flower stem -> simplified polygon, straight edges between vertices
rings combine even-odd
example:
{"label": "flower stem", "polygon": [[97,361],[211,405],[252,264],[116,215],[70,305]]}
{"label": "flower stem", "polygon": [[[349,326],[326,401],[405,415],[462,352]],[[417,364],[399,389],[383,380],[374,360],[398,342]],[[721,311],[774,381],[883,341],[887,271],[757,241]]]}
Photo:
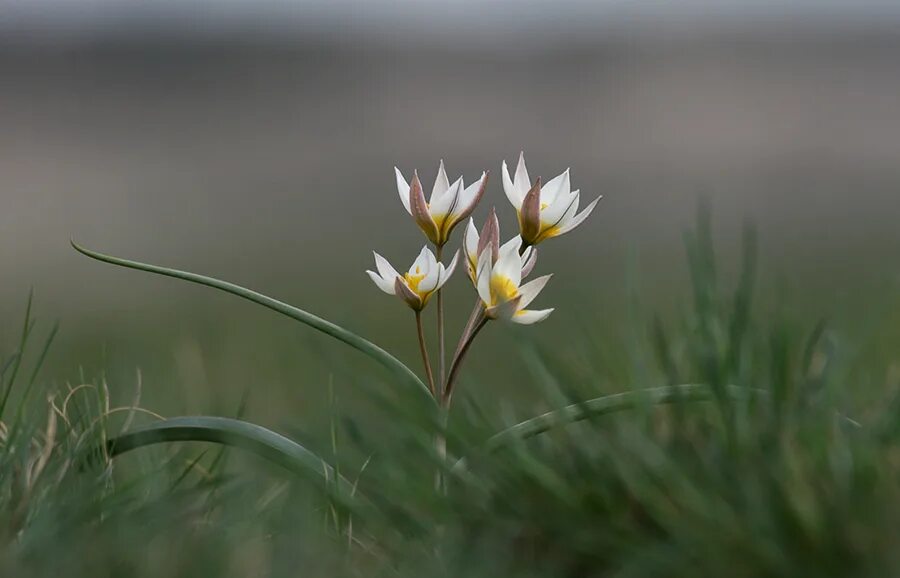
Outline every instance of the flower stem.
{"label": "flower stem", "polygon": [[[439,371],[439,379],[438,384],[443,387],[445,376],[445,343],[444,320],[444,306],[442,288],[437,289],[437,321],[438,343],[438,349],[439,357],[438,361]],[[436,258],[439,263],[442,260],[443,244],[436,247]],[[443,391],[438,391],[435,395],[442,395]]]}
{"label": "flower stem", "polygon": [[416,311],[415,313],[418,339],[421,353],[427,377],[427,381],[430,389],[433,396],[437,396],[432,369],[427,350],[421,316],[421,311]]}
{"label": "flower stem", "polygon": [[474,320],[471,329],[461,342],[456,354],[451,364],[446,384],[441,400],[441,405],[445,410],[449,409],[453,388],[463,361],[473,341],[482,328],[486,325],[488,318],[484,315],[483,311],[479,309],[478,315]]}

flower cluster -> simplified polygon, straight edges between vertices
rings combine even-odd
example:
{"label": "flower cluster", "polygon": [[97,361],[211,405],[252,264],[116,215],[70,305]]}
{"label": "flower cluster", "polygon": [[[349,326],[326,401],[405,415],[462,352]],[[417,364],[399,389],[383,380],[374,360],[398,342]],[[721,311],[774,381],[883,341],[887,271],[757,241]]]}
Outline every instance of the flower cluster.
{"label": "flower cluster", "polygon": [[[537,255],[536,245],[548,239],[565,234],[580,225],[591,213],[600,199],[595,199],[579,213],[580,191],[571,191],[569,169],[542,185],[540,178],[530,181],[523,154],[520,154],[514,176],[510,176],[506,161],[501,166],[504,192],[517,212],[519,234],[501,244],[499,222],[493,208],[480,232],[470,216],[484,195],[489,175],[487,171],[467,187],[461,176],[451,184],[442,160],[428,201],[416,171],[409,183],[395,166],[396,183],[402,204],[434,248],[434,252],[426,245],[407,271],[401,274],[382,255],[374,254],[377,271],[366,272],[382,291],[400,298],[415,311],[421,349],[432,390],[447,399],[460,361],[477,333],[489,320],[500,319],[522,324],[532,324],[546,319],[554,309],[527,310],[552,276],[547,275],[522,283],[535,266]],[[421,312],[435,294],[438,302],[438,336],[440,344],[440,375],[443,382],[443,308],[441,290],[456,268],[460,251],[455,252],[446,268],[441,261],[444,247],[449,241],[455,227],[468,218],[462,248],[466,271],[477,295],[477,303],[458,345],[447,380],[439,391],[435,385],[421,327]]]}

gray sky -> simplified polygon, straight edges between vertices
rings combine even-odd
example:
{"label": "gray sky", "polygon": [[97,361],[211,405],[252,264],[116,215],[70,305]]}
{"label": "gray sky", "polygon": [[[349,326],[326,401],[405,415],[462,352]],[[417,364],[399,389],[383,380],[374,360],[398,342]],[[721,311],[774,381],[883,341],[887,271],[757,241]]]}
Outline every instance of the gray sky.
{"label": "gray sky", "polygon": [[442,43],[495,43],[527,33],[564,43],[573,37],[626,29],[676,32],[740,27],[848,25],[900,26],[900,3],[895,0],[383,0],[0,0],[0,32],[7,38],[65,39],[132,31],[136,29],[174,31],[198,37],[233,34],[330,36],[359,34],[396,40],[431,40]]}

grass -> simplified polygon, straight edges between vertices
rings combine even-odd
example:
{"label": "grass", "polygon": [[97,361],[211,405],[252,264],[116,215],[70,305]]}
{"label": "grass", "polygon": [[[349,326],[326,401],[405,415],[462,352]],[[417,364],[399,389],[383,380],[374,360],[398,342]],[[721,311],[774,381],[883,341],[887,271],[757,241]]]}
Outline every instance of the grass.
{"label": "grass", "polygon": [[[19,345],[2,361],[3,443],[0,453],[0,576],[259,576],[638,577],[649,576],[890,576],[900,571],[895,535],[900,523],[900,397],[889,378],[856,363],[860,351],[843,349],[823,323],[802,327],[782,313],[784,307],[755,304],[755,241],[748,231],[739,272],[732,281],[714,255],[708,215],[701,215],[697,229],[685,236],[692,290],[690,300],[676,315],[634,321],[601,357],[596,335],[579,329],[551,349],[518,332],[518,356],[502,363],[522,363],[540,387],[528,403],[497,403],[496,394],[517,384],[488,384],[468,375],[445,430],[450,460],[442,460],[432,441],[442,422],[420,396],[421,386],[370,343],[329,324],[324,329],[377,360],[389,370],[349,376],[336,369],[334,376],[371,387],[329,390],[326,415],[315,425],[293,424],[278,437],[246,423],[240,407],[229,416],[160,421],[140,406],[141,390],[111,393],[102,378],[54,388],[43,383],[39,372],[56,330],[35,324],[30,299]],[[435,491],[435,469],[444,472],[447,492]]]}

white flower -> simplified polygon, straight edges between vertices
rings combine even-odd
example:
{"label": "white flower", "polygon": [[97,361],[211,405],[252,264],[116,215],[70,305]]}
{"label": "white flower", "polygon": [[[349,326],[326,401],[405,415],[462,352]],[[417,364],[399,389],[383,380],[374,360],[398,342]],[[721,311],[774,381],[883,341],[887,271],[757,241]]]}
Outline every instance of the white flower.
{"label": "white flower", "polygon": [[[470,218],[464,235],[463,254],[466,261],[468,277],[475,285],[476,279],[478,255],[489,247],[491,251],[492,261],[496,262],[502,249],[499,243],[499,223],[493,207],[480,235],[475,227],[474,220]],[[538,251],[529,245],[521,255],[522,265],[522,278],[527,277],[534,267]],[[521,246],[521,237],[517,235],[503,246],[515,244],[517,248]]]}
{"label": "white flower", "polygon": [[398,296],[416,311],[420,311],[424,308],[432,294],[442,287],[453,273],[457,263],[458,252],[454,256],[449,266],[445,268],[427,247],[423,248],[407,273],[402,275],[397,272],[386,259],[377,253],[374,253],[377,273],[370,270],[365,271],[379,288],[386,293]]}
{"label": "white flower", "polygon": [[594,200],[580,213],[576,214],[579,206],[579,190],[571,191],[568,169],[542,186],[539,178],[531,185],[522,152],[520,154],[514,178],[510,178],[506,162],[502,162],[502,176],[505,193],[517,211],[522,239],[531,246],[547,239],[567,233],[582,223],[591,213],[602,196]]}
{"label": "white flower", "polygon": [[453,228],[464,219],[470,215],[483,195],[488,176],[488,172],[483,172],[479,180],[465,188],[462,176],[450,185],[442,160],[429,201],[425,202],[424,193],[418,176],[415,172],[412,181],[409,185],[400,171],[395,167],[396,183],[401,200],[405,208],[413,217],[428,239],[438,247],[442,246],[448,241]]}
{"label": "white flower", "polygon": [[523,264],[520,254],[521,240],[515,238],[510,242],[506,243],[500,248],[497,260],[493,261],[490,249],[483,250],[479,257],[476,278],[476,287],[488,318],[507,319],[520,324],[532,324],[546,319],[554,309],[536,310],[525,309],[537,296],[549,280],[551,275],[543,276],[521,285]]}

